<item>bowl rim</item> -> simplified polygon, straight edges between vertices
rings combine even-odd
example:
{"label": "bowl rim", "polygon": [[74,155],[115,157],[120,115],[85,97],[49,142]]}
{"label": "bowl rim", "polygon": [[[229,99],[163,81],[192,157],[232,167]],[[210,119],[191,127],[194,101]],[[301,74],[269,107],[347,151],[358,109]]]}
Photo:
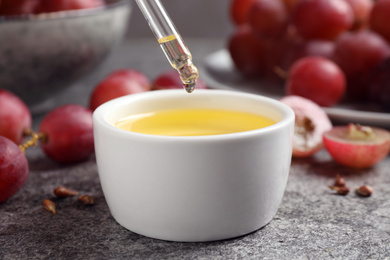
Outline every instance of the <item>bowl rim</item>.
{"label": "bowl rim", "polygon": [[133,132],[117,128],[108,122],[106,118],[107,114],[121,106],[138,97],[141,99],[148,98],[148,96],[157,95],[161,94],[162,98],[178,97],[176,96],[184,91],[180,89],[171,89],[169,90],[161,90],[153,92],[145,92],[124,96],[108,101],[97,108],[93,113],[94,128],[97,127],[111,131],[113,134],[118,135],[124,138],[140,138],[145,140],[164,141],[170,140],[173,141],[193,141],[198,142],[202,140],[207,141],[215,140],[213,141],[230,140],[244,138],[248,138],[259,135],[265,135],[268,133],[276,131],[286,127],[291,124],[293,125],[295,120],[295,115],[292,109],[280,101],[267,97],[259,95],[235,91],[211,89],[201,89],[197,91],[203,94],[208,92],[215,96],[218,93],[226,96],[234,94],[242,98],[255,99],[278,109],[283,114],[283,118],[274,124],[263,128],[247,131],[216,135],[192,136],[167,136],[153,135]]}
{"label": "bowl rim", "polygon": [[75,10],[68,10],[55,12],[35,14],[10,15],[0,15],[0,25],[5,23],[16,22],[39,22],[52,20],[73,18],[77,17],[81,17],[98,15],[104,13],[104,11],[119,8],[125,6],[129,7],[130,5],[128,0],[107,0],[103,6],[96,7],[92,8],[81,9]]}

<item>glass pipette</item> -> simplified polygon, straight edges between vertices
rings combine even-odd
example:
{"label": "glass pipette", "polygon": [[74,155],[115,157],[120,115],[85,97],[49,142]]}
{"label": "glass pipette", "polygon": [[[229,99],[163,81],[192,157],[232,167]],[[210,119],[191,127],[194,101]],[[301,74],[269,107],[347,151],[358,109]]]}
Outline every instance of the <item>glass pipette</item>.
{"label": "glass pipette", "polygon": [[177,70],[180,75],[181,80],[186,91],[190,94],[195,89],[196,81],[199,76],[198,70],[192,61],[192,55],[188,49],[167,13],[164,7],[159,0],[135,0],[142,12],[159,43],[162,49],[173,68]]}

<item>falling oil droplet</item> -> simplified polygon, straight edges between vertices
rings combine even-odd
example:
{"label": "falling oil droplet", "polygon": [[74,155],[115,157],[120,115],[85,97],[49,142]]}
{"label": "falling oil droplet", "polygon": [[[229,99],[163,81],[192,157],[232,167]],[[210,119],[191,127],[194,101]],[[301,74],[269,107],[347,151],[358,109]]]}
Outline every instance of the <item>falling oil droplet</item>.
{"label": "falling oil droplet", "polygon": [[196,84],[197,83],[192,83],[188,84],[184,84],[183,86],[184,88],[187,92],[188,93],[192,93],[194,91]]}

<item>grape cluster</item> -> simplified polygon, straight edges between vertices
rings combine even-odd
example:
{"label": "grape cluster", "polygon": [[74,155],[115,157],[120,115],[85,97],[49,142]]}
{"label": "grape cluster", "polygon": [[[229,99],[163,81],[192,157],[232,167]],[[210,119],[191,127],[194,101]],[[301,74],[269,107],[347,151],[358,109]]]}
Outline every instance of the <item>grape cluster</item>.
{"label": "grape cluster", "polygon": [[8,16],[9,15],[25,15],[45,13],[72,10],[91,8],[102,6],[104,5],[104,0],[48,0],[0,0],[0,15]]}
{"label": "grape cluster", "polygon": [[[285,94],[293,94],[302,96],[311,100],[322,106],[332,106],[344,99],[360,102],[376,102],[377,98],[372,96],[378,95],[390,96],[390,83],[388,77],[379,77],[386,66],[386,61],[390,56],[390,0],[235,0],[231,0],[230,16],[235,26],[235,30],[228,40],[228,49],[237,70],[247,77],[258,77],[279,86],[285,85]],[[388,99],[379,102],[388,110]],[[285,72],[286,78],[280,78],[280,71]],[[372,81],[375,81],[375,90],[371,90]],[[306,64],[307,69],[302,69],[302,64]]]}

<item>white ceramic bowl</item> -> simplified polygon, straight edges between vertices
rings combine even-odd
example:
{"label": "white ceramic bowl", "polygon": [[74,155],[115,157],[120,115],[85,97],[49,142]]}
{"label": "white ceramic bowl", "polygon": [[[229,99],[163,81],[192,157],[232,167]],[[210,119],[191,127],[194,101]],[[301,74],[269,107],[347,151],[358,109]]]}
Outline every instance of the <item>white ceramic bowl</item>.
{"label": "white ceramic bowl", "polygon": [[[232,238],[252,232],[267,224],[276,214],[286,186],[291,161],[294,114],[290,108],[278,101],[257,95],[223,90],[197,90],[192,94],[188,94],[183,90],[161,90],[122,97],[108,102],[96,109],[93,116],[96,158],[102,188],[111,213],[117,222],[131,231],[154,238],[176,241],[208,241]],[[149,135],[129,132],[115,127],[114,122],[131,114],[176,108],[211,108],[228,109],[265,115],[279,122],[271,126],[251,131],[222,135],[175,137]]]}

